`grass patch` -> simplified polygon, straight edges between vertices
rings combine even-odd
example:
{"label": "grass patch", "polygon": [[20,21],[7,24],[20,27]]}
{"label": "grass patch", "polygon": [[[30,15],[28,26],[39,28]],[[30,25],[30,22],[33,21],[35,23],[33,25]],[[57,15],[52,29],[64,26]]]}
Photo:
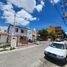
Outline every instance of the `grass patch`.
{"label": "grass patch", "polygon": [[0,48],[5,48],[10,47],[10,45],[4,44],[0,44]]}
{"label": "grass patch", "polygon": [[11,46],[10,50],[14,50],[16,48],[12,47]]}

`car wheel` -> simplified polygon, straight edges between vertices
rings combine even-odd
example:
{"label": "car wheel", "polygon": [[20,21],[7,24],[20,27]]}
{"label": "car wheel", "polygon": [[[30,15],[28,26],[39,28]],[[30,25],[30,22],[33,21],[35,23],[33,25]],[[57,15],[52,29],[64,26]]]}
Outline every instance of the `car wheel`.
{"label": "car wheel", "polygon": [[49,58],[49,55],[45,54],[45,58]]}
{"label": "car wheel", "polygon": [[67,58],[66,58],[61,62],[66,63]]}
{"label": "car wheel", "polygon": [[43,55],[46,57],[46,54]]}

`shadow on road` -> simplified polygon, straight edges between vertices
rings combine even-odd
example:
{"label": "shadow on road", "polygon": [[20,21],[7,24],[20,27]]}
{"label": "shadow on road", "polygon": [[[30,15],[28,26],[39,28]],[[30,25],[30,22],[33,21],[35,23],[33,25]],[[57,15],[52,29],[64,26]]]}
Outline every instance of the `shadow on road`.
{"label": "shadow on road", "polygon": [[51,62],[52,63],[53,63],[61,67],[64,67],[65,66],[67,62],[64,62],[64,63],[60,60],[49,57],[45,57],[43,58]]}

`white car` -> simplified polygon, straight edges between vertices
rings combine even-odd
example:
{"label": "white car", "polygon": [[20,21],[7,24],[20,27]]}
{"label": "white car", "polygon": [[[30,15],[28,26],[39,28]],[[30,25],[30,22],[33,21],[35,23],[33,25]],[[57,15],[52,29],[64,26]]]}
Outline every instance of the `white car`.
{"label": "white car", "polygon": [[44,51],[45,56],[47,56],[58,59],[62,60],[64,63],[66,61],[67,53],[67,48],[66,50],[67,47],[65,43],[66,42],[53,42],[52,44],[47,47]]}

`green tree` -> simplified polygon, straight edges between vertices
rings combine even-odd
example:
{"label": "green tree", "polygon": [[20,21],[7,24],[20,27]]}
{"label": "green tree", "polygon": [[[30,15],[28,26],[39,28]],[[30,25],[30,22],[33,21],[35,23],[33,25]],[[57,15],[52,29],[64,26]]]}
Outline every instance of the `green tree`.
{"label": "green tree", "polygon": [[48,38],[51,38],[51,40],[55,40],[56,36],[55,38],[55,33],[53,32],[48,32]]}
{"label": "green tree", "polygon": [[48,32],[44,29],[42,30],[41,30],[38,32],[39,36],[37,38],[40,40],[47,40],[48,36]]}

